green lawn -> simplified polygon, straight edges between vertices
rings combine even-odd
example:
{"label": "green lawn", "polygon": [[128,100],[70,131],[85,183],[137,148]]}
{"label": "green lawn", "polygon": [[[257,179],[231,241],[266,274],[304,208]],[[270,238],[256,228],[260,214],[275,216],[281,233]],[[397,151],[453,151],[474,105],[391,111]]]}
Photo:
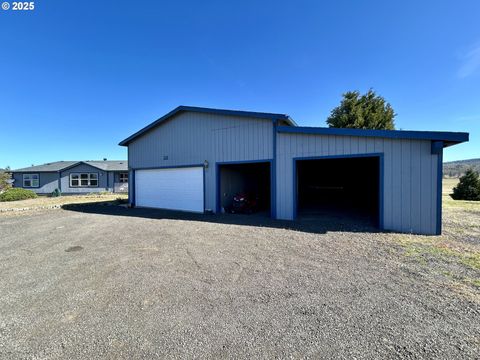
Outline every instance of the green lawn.
{"label": "green lawn", "polygon": [[405,249],[404,255],[423,265],[426,271],[436,272],[439,276],[449,279],[454,286],[466,286],[478,293],[480,289],[480,202],[454,200],[448,195],[452,193],[453,188],[458,183],[458,179],[443,179],[442,191],[443,195],[442,202],[443,208],[442,236],[396,235],[396,239]]}

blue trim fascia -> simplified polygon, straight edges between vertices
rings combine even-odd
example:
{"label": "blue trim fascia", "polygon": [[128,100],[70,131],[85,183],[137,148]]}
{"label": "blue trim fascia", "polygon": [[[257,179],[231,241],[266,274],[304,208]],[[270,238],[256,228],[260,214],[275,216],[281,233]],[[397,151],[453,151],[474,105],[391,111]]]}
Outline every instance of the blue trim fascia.
{"label": "blue trim fascia", "polygon": [[216,162],[217,165],[230,165],[241,164],[260,163],[270,163],[274,160],[272,159],[261,159],[259,160],[246,160],[221,162]]}
{"label": "blue trim fascia", "polygon": [[221,195],[220,172],[220,166],[225,165],[236,165],[258,163],[270,163],[270,187],[271,195],[270,201],[271,217],[273,218],[272,214],[272,210],[274,206],[272,194],[272,187],[273,187],[272,183],[273,177],[272,172],[273,174],[272,167],[273,159],[263,159],[261,160],[253,160],[237,161],[217,162],[215,163],[216,177],[216,184],[215,188],[216,198],[216,204],[215,206],[217,214],[221,212]]}
{"label": "blue trim fascia", "polygon": [[443,149],[437,155],[437,192],[436,221],[436,235],[441,235],[442,231],[442,189],[443,167]]}
{"label": "blue trim fascia", "polygon": [[297,172],[297,158],[293,158],[292,161],[292,169],[293,175],[292,173],[293,178],[292,183],[292,194],[293,198],[292,205],[292,220],[295,220],[297,217],[297,208],[298,196],[297,177],[298,179]]}
{"label": "blue trim fascia", "polygon": [[297,204],[298,200],[297,177],[297,161],[310,160],[320,160],[337,159],[358,158],[379,157],[379,187],[378,222],[378,226],[380,230],[384,230],[384,153],[376,153],[349,154],[343,155],[317,156],[309,157],[294,157],[292,160],[293,182],[292,180],[293,187],[292,191],[293,195],[293,220],[297,219]]}
{"label": "blue trim fascia", "polygon": [[377,153],[379,158],[379,212],[379,228],[380,230],[384,230],[384,153]]}
{"label": "blue trim fascia", "polygon": [[206,170],[204,165],[203,167],[203,213],[205,213],[206,207]]}
{"label": "blue trim fascia", "polygon": [[131,192],[132,198],[130,201],[130,203],[131,207],[135,207],[136,203],[135,202],[135,194],[136,190],[135,185],[135,169],[130,169],[132,173],[131,185],[129,182],[129,188],[130,186],[132,187]]}
{"label": "blue trim fascia", "polygon": [[187,106],[179,106],[143,128],[119,143],[120,146],[127,146],[129,142],[165,121],[181,112],[188,112],[206,113],[222,115],[233,116],[257,118],[271,120],[281,120],[285,121],[292,126],[296,126],[296,123],[288,115],[284,114],[269,113],[222,109]]}
{"label": "blue trim fascia", "polygon": [[444,142],[442,141],[432,141],[431,144],[431,154],[439,154],[443,152],[444,144]]}
{"label": "blue trim fascia", "polygon": [[373,157],[377,157],[383,155],[383,153],[377,152],[374,152],[370,153],[353,154],[335,155],[318,156],[306,157],[294,157],[293,160],[318,160],[326,159],[347,158],[354,158]]}
{"label": "blue trim fascia", "polygon": [[278,120],[273,120],[273,126],[272,130],[273,134],[272,143],[273,147],[272,152],[273,150],[272,159],[270,172],[271,176],[271,219],[277,219],[277,210],[276,206],[277,202],[277,179],[276,175],[277,161],[277,134]]}
{"label": "blue trim fascia", "polygon": [[[469,133],[461,132],[447,132],[425,131],[390,130],[376,130],[362,129],[340,128],[305,127],[278,126],[276,130],[280,133],[294,133],[305,134],[328,135],[353,136],[366,137],[376,137],[400,139],[433,140],[438,140],[453,143],[459,143],[469,141]],[[443,146],[449,146],[445,142]]]}
{"label": "blue trim fascia", "polygon": [[216,176],[215,183],[216,183],[215,188],[216,199],[215,200],[215,211],[217,214],[221,213],[221,195],[220,176],[220,164],[216,162],[215,167],[215,178]]}

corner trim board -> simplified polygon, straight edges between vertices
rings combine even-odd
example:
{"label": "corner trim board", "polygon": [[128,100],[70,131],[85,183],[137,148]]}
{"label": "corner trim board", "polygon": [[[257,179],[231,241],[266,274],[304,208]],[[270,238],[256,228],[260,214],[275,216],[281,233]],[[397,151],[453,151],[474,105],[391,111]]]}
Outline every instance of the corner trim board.
{"label": "corner trim board", "polygon": [[436,219],[436,235],[441,235],[442,231],[442,189],[443,167],[443,147],[437,155],[437,192],[436,196],[437,196]]}

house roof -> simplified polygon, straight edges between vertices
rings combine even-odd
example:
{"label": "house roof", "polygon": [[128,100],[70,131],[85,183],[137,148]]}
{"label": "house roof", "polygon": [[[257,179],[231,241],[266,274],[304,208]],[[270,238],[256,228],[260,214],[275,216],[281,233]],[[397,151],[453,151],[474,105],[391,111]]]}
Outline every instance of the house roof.
{"label": "house roof", "polygon": [[394,138],[397,139],[414,139],[423,140],[442,141],[444,147],[468,141],[469,139],[469,133],[461,132],[420,131],[402,130],[376,130],[364,129],[342,128],[307,127],[297,127],[280,126],[276,129],[280,133],[293,133],[306,134],[329,135],[351,136],[368,137]]}
{"label": "house roof", "polygon": [[98,160],[99,161],[91,160],[86,161],[59,161],[40,165],[17,169],[11,172],[58,172],[70,168],[74,167],[80,164],[87,164],[97,168],[104,171],[128,171],[128,164],[127,160],[104,160],[106,161]]}
{"label": "house roof", "polygon": [[291,126],[296,126],[296,123],[288,115],[284,114],[257,112],[233,110],[220,109],[186,106],[179,106],[168,113],[130,136],[119,143],[122,146],[127,146],[131,141],[176,115],[182,112],[193,112],[214,114],[254,118],[272,120],[282,120]]}
{"label": "house roof", "polygon": [[103,161],[99,160],[101,161],[84,161],[84,164],[85,163],[98,168],[105,171],[127,171],[128,169],[128,161],[126,160],[112,161]]}

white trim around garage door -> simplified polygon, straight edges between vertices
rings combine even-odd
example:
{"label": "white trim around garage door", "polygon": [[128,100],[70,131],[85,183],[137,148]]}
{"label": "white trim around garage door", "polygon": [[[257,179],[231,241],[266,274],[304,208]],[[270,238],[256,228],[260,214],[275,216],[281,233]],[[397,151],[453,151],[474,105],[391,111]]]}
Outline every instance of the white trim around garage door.
{"label": "white trim around garage door", "polygon": [[205,207],[204,200],[205,198],[204,193],[205,189],[204,166],[189,166],[187,167],[175,167],[163,168],[141,169],[135,170],[135,205],[139,207],[145,207],[203,213]]}

